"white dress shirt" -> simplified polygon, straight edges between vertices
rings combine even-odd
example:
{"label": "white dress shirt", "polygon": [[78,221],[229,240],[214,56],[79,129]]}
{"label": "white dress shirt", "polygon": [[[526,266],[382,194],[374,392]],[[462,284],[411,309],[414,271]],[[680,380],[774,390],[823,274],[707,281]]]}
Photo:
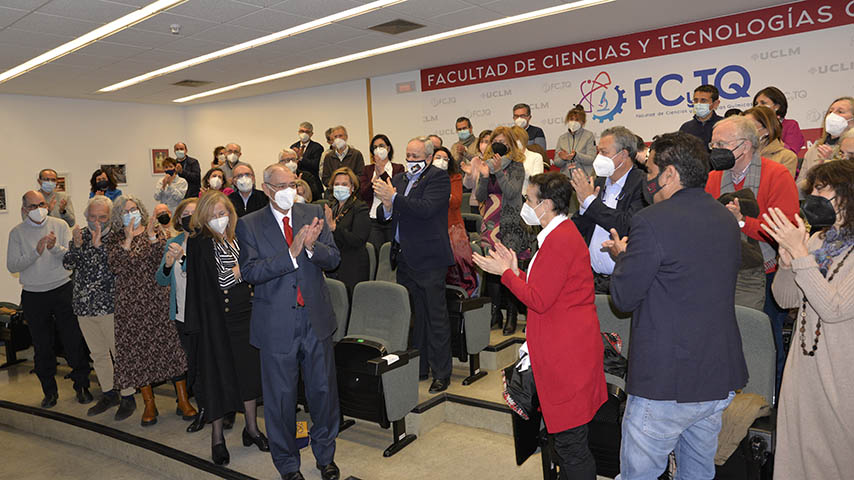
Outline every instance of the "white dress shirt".
{"label": "white dress shirt", "polygon": [[[602,247],[603,242],[610,239],[610,232],[609,232],[597,224],[592,235],[589,246],[589,250],[591,261],[591,265],[594,272],[604,275],[611,275],[614,269],[615,263],[609,252]],[[604,194],[601,194],[603,203],[610,208],[614,209],[622,195],[623,188],[627,179],[628,174],[631,170],[630,168],[620,179],[615,182],[611,181],[610,177],[606,178]],[[583,202],[579,209],[579,212],[582,216],[590,205],[595,199],[595,195],[589,195]]]}
{"label": "white dress shirt", "polygon": [[[376,219],[376,211],[378,206],[382,203],[380,199],[374,194],[372,204],[369,213],[369,217],[372,219]],[[385,163],[384,172],[388,174],[389,178],[393,176],[392,162],[390,160]],[[381,174],[377,170],[375,165],[372,181],[378,178]]]}

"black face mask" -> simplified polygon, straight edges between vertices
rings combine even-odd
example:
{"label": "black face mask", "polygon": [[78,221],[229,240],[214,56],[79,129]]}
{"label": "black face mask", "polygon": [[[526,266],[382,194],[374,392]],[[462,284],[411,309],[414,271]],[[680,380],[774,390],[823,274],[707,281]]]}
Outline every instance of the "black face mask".
{"label": "black face mask", "polygon": [[157,216],[157,218],[158,222],[162,225],[166,225],[170,223],[171,218],[169,214],[167,213],[162,213]]}
{"label": "black face mask", "polygon": [[643,190],[643,195],[648,205],[652,205],[654,202],[654,195],[663,188],[659,183],[659,179],[661,175],[662,171],[660,171],[654,178],[646,180],[646,186]]}
{"label": "black face mask", "polygon": [[710,169],[713,170],[723,171],[731,169],[734,167],[736,159],[732,151],[725,148],[713,148],[710,153],[709,157]]}
{"label": "black face mask", "polygon": [[500,156],[502,156],[506,155],[508,151],[508,147],[502,143],[498,142],[494,142],[491,146],[493,153],[497,154]]}
{"label": "black face mask", "polygon": [[183,230],[187,232],[191,232],[190,227],[191,216],[189,215],[181,218],[181,225]]}
{"label": "black face mask", "polygon": [[836,222],[836,213],[830,200],[824,197],[809,194],[806,198],[802,206],[801,211],[802,215],[811,226],[821,228],[833,226]]}
{"label": "black face mask", "polygon": [[97,191],[106,191],[109,189],[110,185],[111,184],[107,181],[105,180],[101,180],[97,182],[95,186]]}

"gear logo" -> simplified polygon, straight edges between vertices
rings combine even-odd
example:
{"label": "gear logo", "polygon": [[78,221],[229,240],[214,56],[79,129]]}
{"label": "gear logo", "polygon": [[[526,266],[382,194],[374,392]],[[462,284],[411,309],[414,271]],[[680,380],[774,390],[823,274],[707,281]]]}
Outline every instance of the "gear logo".
{"label": "gear logo", "polygon": [[612,82],[610,75],[603,71],[598,73],[594,79],[581,82],[580,89],[582,96],[578,104],[582,106],[587,113],[593,113],[593,119],[597,120],[601,123],[608,121],[613,121],[617,114],[622,113],[622,109],[627,100],[625,96],[625,91],[615,84],[611,90]]}

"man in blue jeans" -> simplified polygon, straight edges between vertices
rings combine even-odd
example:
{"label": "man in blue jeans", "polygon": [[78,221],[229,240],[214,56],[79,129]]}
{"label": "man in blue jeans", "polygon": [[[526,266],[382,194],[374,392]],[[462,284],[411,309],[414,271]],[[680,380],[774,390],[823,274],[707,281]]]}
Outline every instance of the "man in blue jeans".
{"label": "man in blue jeans", "polygon": [[732,400],[735,391],[746,384],[748,376],[735,314],[735,284],[741,260],[739,227],[732,214],[704,190],[709,170],[707,148],[695,137],[682,132],[663,135],[652,144],[648,161],[647,190],[653,204],[635,214],[632,219],[628,237],[620,238],[612,229],[612,239],[603,243],[617,259],[609,290],[619,310],[633,312],[627,383],[628,400],[622,423],[621,474],[616,478],[624,480],[656,479],[666,469],[669,452],[676,451],[677,479],[701,480],[715,478],[714,460],[722,413]]}

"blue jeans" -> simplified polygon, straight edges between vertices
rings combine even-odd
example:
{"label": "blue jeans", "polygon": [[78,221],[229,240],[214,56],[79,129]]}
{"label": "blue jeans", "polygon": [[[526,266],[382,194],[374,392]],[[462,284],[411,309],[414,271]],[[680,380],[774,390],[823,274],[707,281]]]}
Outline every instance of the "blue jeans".
{"label": "blue jeans", "polygon": [[716,453],[718,436],[721,428],[722,412],[731,402],[735,394],[731,391],[726,399],[691,403],[678,403],[674,401],[660,401],[629,395],[622,423],[622,439],[620,455],[621,472],[615,480],[656,480],[666,469],[670,452],[675,451],[677,467],[676,480],[696,480],[713,479],[715,475],[714,457]]}

